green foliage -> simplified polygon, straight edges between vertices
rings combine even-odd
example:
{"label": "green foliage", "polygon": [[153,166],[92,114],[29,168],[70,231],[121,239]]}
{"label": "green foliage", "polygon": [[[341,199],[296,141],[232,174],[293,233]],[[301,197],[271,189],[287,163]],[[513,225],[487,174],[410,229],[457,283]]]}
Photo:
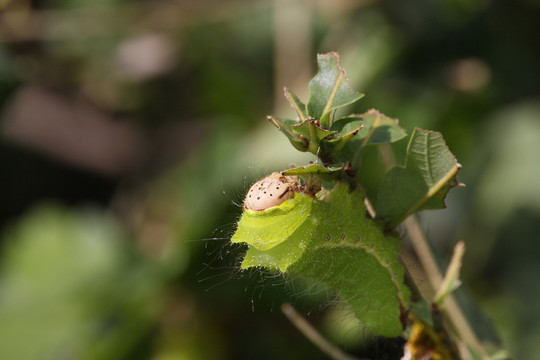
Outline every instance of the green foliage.
{"label": "green foliage", "polygon": [[373,109],[361,115],[354,115],[341,119],[336,120],[332,125],[332,129],[340,129],[340,133],[346,132],[352,129],[358,129],[358,133],[354,136],[345,144],[345,148],[338,152],[337,155],[340,160],[344,162],[350,160],[355,170],[359,167],[361,160],[361,156],[366,146],[373,145],[377,145],[396,142],[402,139],[407,135],[404,129],[400,127],[397,120],[388,117],[376,110]]}
{"label": "green foliage", "polygon": [[[400,244],[397,238],[383,235],[377,224],[365,216],[364,196],[361,190],[357,190],[350,194],[348,184],[340,182],[322,199],[314,200],[308,196],[297,194],[295,198],[281,205],[262,212],[245,211],[238,225],[238,229],[231,241],[236,242],[245,242],[250,246],[242,263],[242,268],[263,267],[274,269],[309,278],[332,289],[348,302],[358,319],[362,321],[367,329],[379,335],[398,336],[402,330],[400,319],[401,311],[408,306],[409,293],[403,282],[404,271],[398,259]],[[289,228],[287,222],[293,220],[297,223]]]}
{"label": "green foliage", "polygon": [[350,86],[344,70],[339,65],[339,57],[335,52],[318,56],[319,73],[309,83],[310,96],[307,105],[303,104],[295,95],[285,88],[285,96],[297,114],[297,120],[287,119],[281,119],[271,116],[267,117],[278,129],[284,133],[291,143],[297,150],[310,152],[316,155],[325,163],[345,162],[352,161],[354,168],[358,168],[359,156],[363,148],[368,145],[389,143],[397,141],[406,136],[406,132],[398,125],[398,121],[382,114],[375,110],[371,110],[361,115],[351,115],[347,117],[334,120],[332,115],[336,110],[359,100],[363,95],[353,90]]}
{"label": "green foliage", "polygon": [[285,96],[297,114],[299,120],[279,119],[271,116],[267,118],[286,135],[294,147],[301,151],[308,151],[326,160],[329,153],[338,152],[362,127],[361,123],[355,122],[356,128],[348,126],[351,122],[343,121],[338,123],[332,128],[331,114],[336,110],[359,100],[363,95],[353,90],[350,86],[344,70],[339,65],[339,56],[335,52],[318,56],[319,73],[311,80],[309,87],[310,96],[307,104],[303,104],[295,95],[285,88]]}
{"label": "green foliage", "polygon": [[459,184],[456,175],[461,166],[457,162],[452,154],[448,149],[441,134],[436,132],[415,129],[410,139],[408,147],[405,167],[395,167],[387,173],[381,184],[377,204],[377,215],[385,220],[390,228],[395,227],[407,217],[417,211],[428,209],[440,209],[445,207],[444,199],[450,188]]}
{"label": "green foliage", "polygon": [[[276,84],[295,86],[316,62],[315,54],[331,47],[337,50],[352,86],[369,96],[330,117],[339,120],[349,112],[360,114],[373,107],[399,120],[410,136],[414,126],[441,131],[450,149],[465,166],[458,175],[468,186],[455,192],[449,209],[428,212],[422,221],[428,234],[442,251],[434,256],[448,256],[451,245],[461,238],[468,244],[463,268],[466,279],[477,285],[473,295],[494,322],[516,359],[534,358],[540,351],[540,287],[532,286],[540,276],[537,256],[540,252],[540,166],[539,47],[531,34],[540,31],[538,1],[498,1],[386,2],[320,2],[287,1],[275,8],[273,1],[198,2],[196,7],[190,1],[77,0],[5,1],[0,5],[6,21],[25,17],[3,32],[0,53],[1,144],[3,194],[0,219],[3,229],[11,222],[35,216],[25,211],[47,198],[72,204],[89,201],[116,215],[115,221],[129,233],[128,243],[150,261],[165,257],[176,280],[163,289],[168,295],[180,290],[198,312],[194,321],[178,320],[187,326],[184,334],[171,330],[172,308],[161,313],[168,331],[132,343],[132,354],[114,359],[155,358],[217,359],[222,358],[323,358],[274,311],[278,302],[285,301],[292,289],[267,285],[274,278],[258,276],[258,270],[231,281],[228,271],[238,256],[220,242],[231,233],[228,226],[240,217],[230,200],[239,203],[248,183],[263,172],[286,168],[291,164],[306,165],[314,156],[288,145],[288,139],[260,120],[262,112],[287,117],[275,96]],[[79,151],[77,138],[91,139],[88,126],[76,128],[45,119],[50,112],[57,121],[96,117],[84,110],[94,109],[121,127],[135,125],[144,143],[139,146],[127,172],[107,177],[96,194],[95,170],[80,176],[81,165],[88,157]],[[399,359],[385,351],[390,340],[364,338],[362,331],[345,329],[341,316],[327,310],[349,308],[337,302],[325,307],[322,315],[354,341],[345,346],[359,358]],[[374,206],[385,169],[378,145],[364,147],[352,164],[363,189]],[[152,64],[159,54],[138,41],[149,36],[163,40],[174,57],[165,70],[150,77],[133,77],[132,64]],[[63,163],[43,146],[48,136],[37,136],[40,145],[17,137],[41,129],[66,140],[63,153],[70,154],[70,163],[51,169],[47,162]],[[109,144],[123,145],[107,131],[100,139],[99,153],[108,155],[92,164],[118,163]],[[162,351],[165,342],[175,347],[199,343],[215,352],[213,356]],[[303,313],[315,309],[319,296],[298,296],[294,306]],[[480,309],[470,304],[465,310],[476,333],[486,327],[476,316]],[[14,104],[22,105],[26,127],[14,133],[9,129],[18,124]],[[405,164],[406,139],[392,146],[400,166]],[[322,180],[325,188],[344,175],[340,169]],[[124,57],[125,44],[132,48],[135,39],[139,56]],[[27,98],[37,86],[54,92]],[[33,257],[39,261],[63,264],[63,258]],[[7,262],[4,251],[13,247],[6,233],[1,262]],[[59,273],[48,286],[54,286],[71,273]],[[74,112],[55,112],[59,100]],[[250,290],[263,280],[263,297]],[[375,343],[376,352],[364,352],[358,347]],[[64,170],[76,168],[77,179]],[[451,296],[456,297],[468,289],[466,285]],[[70,206],[63,211],[82,215]],[[252,299],[256,312],[247,312]],[[257,322],[257,331],[244,325]],[[29,116],[32,109],[48,110]],[[167,303],[181,309],[176,299]],[[20,347],[31,348],[34,342],[26,342]],[[133,281],[122,289],[135,288]],[[54,331],[52,322],[45,331]],[[309,98],[297,93],[305,103]]]}
{"label": "green foliage", "polygon": [[289,169],[282,172],[283,175],[290,176],[316,176],[322,179],[337,179],[343,175],[344,168],[340,165],[334,165],[324,166],[317,164],[311,164],[306,166]]}
{"label": "green foliage", "polygon": [[313,230],[311,224],[310,217],[312,210],[313,199],[305,195],[295,194],[295,198],[286,201],[280,205],[261,212],[246,210],[238,224],[238,230],[230,240],[234,243],[245,242],[251,247],[242,262],[242,268],[261,266],[278,269],[283,272],[301,256],[311,238]]}
{"label": "green foliage", "polygon": [[318,59],[319,73],[309,82],[309,91],[310,95],[306,107],[308,116],[314,119],[319,119],[323,128],[329,128],[329,123],[330,115],[332,111],[355,102],[364,96],[363,94],[355,92],[350,86],[344,70],[339,65],[339,56],[335,53],[327,53],[329,54],[318,55]]}
{"label": "green foliage", "polygon": [[[282,175],[303,177],[305,189],[297,192],[294,197],[278,206],[261,211],[245,210],[231,241],[235,243],[246,243],[249,247],[242,263],[241,268],[262,267],[309,279],[331,290],[348,304],[359,321],[373,334],[387,336],[399,336],[403,331],[405,312],[409,305],[409,291],[404,284],[404,269],[399,260],[400,239],[387,233],[415,211],[444,207],[443,199],[450,187],[457,184],[456,174],[459,166],[447,148],[440,134],[417,129],[410,137],[405,167],[397,167],[387,172],[380,186],[377,205],[377,219],[368,218],[364,202],[365,196],[356,174],[362,159],[362,152],[368,146],[376,146],[401,140],[407,135],[395,119],[391,119],[375,110],[334,120],[332,115],[335,110],[358,100],[363,96],[350,88],[345,72],[339,65],[339,58],[336,52],[318,56],[319,71],[309,84],[310,95],[307,106],[285,88],[285,95],[299,116],[297,120],[280,119],[268,117],[285,135],[296,149],[316,154],[324,164],[313,164],[283,171]],[[324,181],[322,191],[313,183]]]}

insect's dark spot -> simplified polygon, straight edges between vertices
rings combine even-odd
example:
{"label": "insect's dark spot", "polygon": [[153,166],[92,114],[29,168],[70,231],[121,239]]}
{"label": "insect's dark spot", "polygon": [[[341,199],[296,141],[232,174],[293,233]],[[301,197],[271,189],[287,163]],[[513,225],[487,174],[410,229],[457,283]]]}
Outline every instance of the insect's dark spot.
{"label": "insect's dark spot", "polygon": [[273,196],[273,194],[269,194],[269,196]]}
{"label": "insect's dark spot", "polygon": [[257,197],[257,200],[261,199],[259,198],[261,197]]}
{"label": "insect's dark spot", "polygon": [[268,192],[264,191],[264,195],[265,194]]}
{"label": "insect's dark spot", "polygon": [[249,195],[249,198],[253,197],[251,196],[253,195]]}

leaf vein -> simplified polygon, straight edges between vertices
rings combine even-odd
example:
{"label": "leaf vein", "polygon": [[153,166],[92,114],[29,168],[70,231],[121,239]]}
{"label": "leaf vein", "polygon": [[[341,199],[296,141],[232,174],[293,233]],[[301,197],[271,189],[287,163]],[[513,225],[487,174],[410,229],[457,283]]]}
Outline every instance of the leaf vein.
{"label": "leaf vein", "polygon": [[339,86],[340,85],[343,78],[343,73],[340,71],[337,79],[334,88],[333,88],[327,103],[325,106],[321,115],[321,117],[326,113],[328,112],[333,102],[338,90]]}
{"label": "leaf vein", "polygon": [[399,302],[403,305],[402,300],[404,299],[404,295],[402,291],[399,283],[390,266],[390,263],[386,263],[381,259],[379,258],[378,254],[366,246],[362,244],[358,243],[353,244],[351,243],[338,243],[336,244],[325,244],[317,246],[315,250],[323,248],[343,248],[360,249],[373,256],[379,264],[385,269],[389,276],[392,283],[396,289],[398,294],[398,298]]}

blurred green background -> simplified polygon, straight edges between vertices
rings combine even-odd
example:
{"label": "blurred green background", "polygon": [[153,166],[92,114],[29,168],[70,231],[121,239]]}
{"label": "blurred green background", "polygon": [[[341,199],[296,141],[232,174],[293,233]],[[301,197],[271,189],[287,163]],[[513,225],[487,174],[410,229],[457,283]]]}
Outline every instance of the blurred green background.
{"label": "blurred green background", "polygon": [[228,245],[245,191],[253,180],[269,172],[313,160],[308,155],[297,153],[266,119],[265,115],[293,116],[281,93],[285,85],[306,101],[307,83],[316,70],[316,53],[338,51],[353,87],[367,94],[352,111],[363,112],[373,107],[398,120],[409,132],[415,127],[441,131],[463,167],[459,177],[468,187],[451,191],[447,209],[422,215],[421,222],[443,259],[448,258],[455,242],[463,238],[467,246],[463,269],[464,285],[495,324],[508,350],[517,358],[532,359],[540,352],[540,47],[540,2],[533,0],[379,0],[242,0],[228,1],[206,0],[0,0],[0,359],[326,359],[280,314],[280,304],[289,300],[328,337],[352,353],[377,359],[398,359],[401,342],[367,338],[334,315],[341,307],[325,294],[269,273],[239,271],[242,249]]}

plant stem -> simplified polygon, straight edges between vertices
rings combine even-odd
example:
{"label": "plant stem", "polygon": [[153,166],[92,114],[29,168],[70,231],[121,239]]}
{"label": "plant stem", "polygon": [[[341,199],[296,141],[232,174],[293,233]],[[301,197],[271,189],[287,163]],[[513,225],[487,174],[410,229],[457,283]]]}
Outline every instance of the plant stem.
{"label": "plant stem", "polygon": [[465,246],[463,241],[459,241],[454,248],[454,252],[449,265],[446,271],[446,275],[433,300],[438,306],[442,306],[447,295],[457,289],[461,284],[460,275],[460,271],[462,264],[462,260],[465,250]]}
{"label": "plant stem", "polygon": [[283,303],[281,309],[283,313],[302,334],[331,358],[335,360],[369,360],[367,359],[360,359],[345,353],[327,340],[304,318],[288,303]]}
{"label": "plant stem", "polygon": [[[443,282],[443,277],[426,237],[415,216],[410,216],[403,223],[414,249],[434,292],[437,292]],[[481,355],[483,359],[489,359],[488,354],[478,339],[458,303],[452,295],[448,294],[444,302],[446,315],[454,327],[458,335],[460,340],[466,343],[476,352]],[[413,276],[413,272],[408,272]]]}

